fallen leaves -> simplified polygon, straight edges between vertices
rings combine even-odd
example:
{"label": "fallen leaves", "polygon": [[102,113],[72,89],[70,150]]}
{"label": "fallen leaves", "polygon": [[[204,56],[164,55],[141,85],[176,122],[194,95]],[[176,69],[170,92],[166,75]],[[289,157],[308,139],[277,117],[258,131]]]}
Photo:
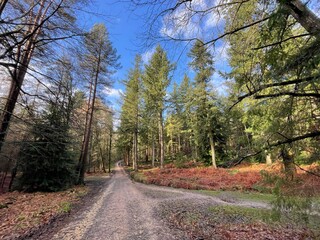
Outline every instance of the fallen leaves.
{"label": "fallen leaves", "polygon": [[[268,239],[273,240],[285,240],[290,239],[294,240],[311,239],[317,239],[319,232],[314,232],[308,229],[295,226],[276,224],[270,225],[258,220],[253,221],[249,218],[246,218],[240,213],[236,215],[234,214],[233,218],[226,212],[217,213],[209,211],[203,206],[195,204],[191,207],[184,204],[191,205],[188,203],[181,202],[175,206],[174,204],[167,207],[161,207],[162,211],[165,210],[165,214],[162,215],[169,226],[174,229],[180,229],[185,235],[185,239],[201,239],[205,240],[210,239],[230,240],[228,239],[238,240],[247,239],[264,240]],[[182,210],[187,208],[189,211]],[[217,209],[222,206],[216,206]]]}
{"label": "fallen leaves", "polygon": [[12,239],[27,234],[30,230],[35,229],[41,225],[49,223],[52,219],[60,214],[68,212],[71,204],[79,200],[79,197],[84,195],[87,192],[87,188],[82,186],[77,186],[65,191],[52,193],[29,193],[11,192],[0,195],[0,206],[4,206],[0,210],[0,239]]}

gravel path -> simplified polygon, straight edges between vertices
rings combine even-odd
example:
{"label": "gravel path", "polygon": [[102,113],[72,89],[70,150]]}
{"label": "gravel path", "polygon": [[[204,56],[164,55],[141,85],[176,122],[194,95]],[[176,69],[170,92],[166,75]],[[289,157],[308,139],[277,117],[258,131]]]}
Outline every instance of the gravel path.
{"label": "gravel path", "polygon": [[119,163],[118,163],[113,176],[104,191],[100,193],[93,205],[79,214],[75,214],[75,216],[69,223],[50,238],[56,240],[81,240],[88,239],[92,240],[96,239],[117,240],[157,240],[186,239],[188,238],[182,230],[177,229],[169,224],[166,219],[172,208],[177,211],[187,211],[194,208],[206,210],[211,206],[223,204],[256,207],[267,207],[267,205],[262,203],[246,202],[228,202],[224,201],[219,198],[195,193],[190,191],[142,184],[131,181]]}

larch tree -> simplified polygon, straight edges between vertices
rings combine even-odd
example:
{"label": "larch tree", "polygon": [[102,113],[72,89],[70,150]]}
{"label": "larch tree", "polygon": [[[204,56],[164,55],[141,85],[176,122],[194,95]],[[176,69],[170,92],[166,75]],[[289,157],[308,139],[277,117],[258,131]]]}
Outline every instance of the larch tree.
{"label": "larch tree", "polygon": [[149,108],[152,112],[157,120],[158,128],[159,140],[160,162],[160,167],[163,168],[165,154],[164,131],[164,119],[163,112],[164,114],[165,104],[166,90],[170,82],[170,71],[172,70],[173,66],[168,59],[165,51],[158,45],[148,64],[145,65],[145,70],[142,79],[144,87],[144,96],[145,100],[150,107]]}
{"label": "larch tree", "polygon": [[85,126],[84,134],[79,161],[79,173],[78,184],[84,184],[84,176],[86,169],[92,125],[94,114],[94,109],[98,91],[103,89],[102,87],[110,86],[111,82],[110,77],[114,70],[119,67],[118,61],[119,57],[109,38],[109,35],[104,24],[95,24],[89,33],[84,38],[84,52],[81,52],[79,58],[83,76],[88,81],[89,87],[88,102],[87,104]]}

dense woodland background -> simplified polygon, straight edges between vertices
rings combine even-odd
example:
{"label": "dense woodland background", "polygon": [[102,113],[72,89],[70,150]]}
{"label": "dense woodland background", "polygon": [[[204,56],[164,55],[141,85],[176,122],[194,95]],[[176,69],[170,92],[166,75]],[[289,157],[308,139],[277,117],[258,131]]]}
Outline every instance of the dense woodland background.
{"label": "dense woodland background", "polygon": [[[270,1],[247,0],[241,1],[218,1],[207,3],[200,8],[199,1],[133,1],[128,5],[137,9],[141,6],[149,6],[148,19],[150,24],[148,42],[157,42],[157,47],[149,62],[144,65],[138,53],[126,80],[119,126],[115,126],[117,120],[102,94],[104,86],[111,86],[113,73],[121,67],[119,57],[109,38],[107,26],[96,23],[88,33],[77,25],[77,11],[86,1],[67,0],[51,1],[44,0],[32,1],[1,0],[0,5],[0,73],[1,85],[0,114],[0,186],[29,191],[55,191],[76,184],[83,184],[85,171],[110,171],[110,161],[123,160],[137,171],[141,162],[150,162],[151,166],[162,168],[167,161],[179,164],[191,161],[200,162],[213,167],[230,167],[245,161],[270,163],[276,160],[283,162],[288,179],[294,179],[296,164],[319,162],[320,110],[319,102],[320,36],[319,4],[317,0],[305,2],[298,0]],[[168,54],[153,32],[158,32],[161,38],[176,42],[190,42],[188,67],[194,71],[192,75],[175,76],[172,71],[180,65],[169,59]],[[196,19],[201,26],[201,20],[213,14],[223,20],[223,31],[202,39],[188,38],[179,32],[185,26]],[[231,70],[227,72],[218,72],[227,80],[224,94],[219,93],[212,84],[212,78],[215,71],[214,62],[219,61],[212,50],[217,42],[224,40],[228,45],[228,59]],[[160,34],[157,24],[159,20],[175,31],[170,35]]]}

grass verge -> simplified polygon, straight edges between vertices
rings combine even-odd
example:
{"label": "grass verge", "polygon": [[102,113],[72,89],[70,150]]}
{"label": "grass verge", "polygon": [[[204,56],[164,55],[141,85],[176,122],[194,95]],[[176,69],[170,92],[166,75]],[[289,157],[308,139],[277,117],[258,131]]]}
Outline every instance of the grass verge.
{"label": "grass verge", "polygon": [[197,190],[196,192],[203,194],[220,198],[222,200],[227,202],[231,200],[232,201],[251,201],[258,202],[269,203],[274,200],[275,200],[275,196],[271,194],[268,194],[256,192],[233,191],[223,191],[219,190],[215,191],[205,190]]}

